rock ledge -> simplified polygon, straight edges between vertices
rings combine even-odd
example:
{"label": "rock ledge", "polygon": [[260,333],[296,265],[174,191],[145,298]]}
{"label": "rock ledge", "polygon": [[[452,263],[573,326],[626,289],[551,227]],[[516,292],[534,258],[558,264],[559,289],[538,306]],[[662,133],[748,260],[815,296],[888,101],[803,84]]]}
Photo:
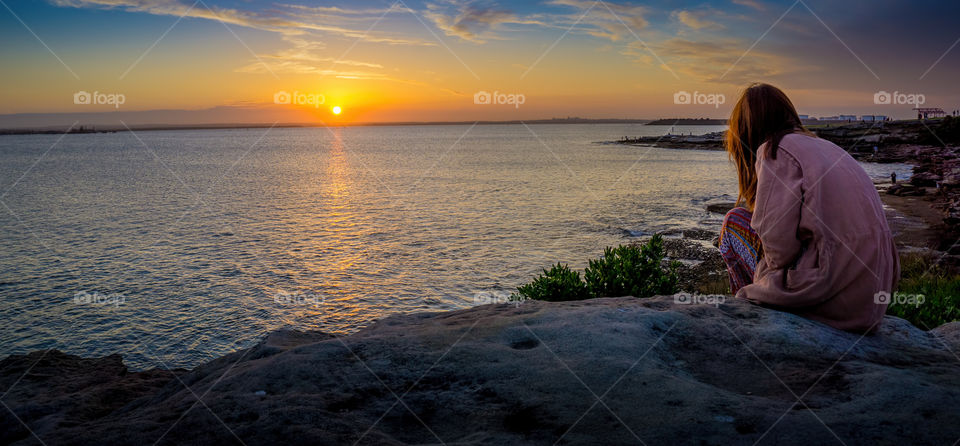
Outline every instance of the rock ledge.
{"label": "rock ledge", "polygon": [[[721,305],[680,305],[670,296],[646,299],[614,298],[565,303],[530,302],[481,306],[462,311],[391,316],[351,336],[336,339],[323,333],[277,332],[255,347],[226,356],[189,371],[127,372],[117,356],[86,360],[57,352],[9,357],[0,362],[0,381],[5,389],[18,382],[2,401],[46,444],[154,444],[228,444],[241,439],[246,444],[415,444],[427,443],[514,444],[596,443],[613,444],[831,444],[944,444],[953,444],[960,436],[960,358],[960,323],[951,323],[926,333],[900,319],[888,317],[878,334],[864,336],[837,331],[818,323],[730,298]],[[0,418],[1,443],[40,443],[8,410]],[[33,363],[31,372],[16,382]]]}

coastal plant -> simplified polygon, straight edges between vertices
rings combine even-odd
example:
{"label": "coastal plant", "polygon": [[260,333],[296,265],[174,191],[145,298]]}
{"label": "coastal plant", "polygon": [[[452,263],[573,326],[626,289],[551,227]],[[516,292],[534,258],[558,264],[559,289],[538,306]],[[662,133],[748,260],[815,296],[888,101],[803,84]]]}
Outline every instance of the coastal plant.
{"label": "coastal plant", "polygon": [[609,297],[626,296],[647,297],[655,295],[673,294],[678,291],[678,274],[679,262],[673,261],[665,264],[665,251],[662,236],[658,235],[653,236],[648,242],[640,245],[622,245],[615,248],[606,248],[602,258],[590,261],[584,273],[585,280],[590,293],[596,297]]}
{"label": "coastal plant", "polygon": [[513,300],[521,300],[528,299],[550,301],[570,301],[587,299],[591,297],[581,277],[579,272],[571,270],[568,265],[558,263],[549,270],[544,269],[542,274],[530,283],[519,287],[512,297]]}
{"label": "coastal plant", "polygon": [[949,322],[960,320],[960,276],[950,269],[938,264],[937,259],[917,254],[901,255],[901,280],[898,287],[898,295],[923,295],[922,303],[914,305],[893,304],[888,307],[887,314],[905,319],[921,329],[932,329]]}
{"label": "coastal plant", "polygon": [[563,301],[580,300],[599,297],[613,297],[626,296],[647,297],[655,295],[673,294],[677,292],[679,280],[677,270],[680,265],[677,261],[666,262],[662,236],[656,235],[648,242],[638,245],[621,245],[615,248],[606,248],[602,258],[589,260],[582,279],[579,272],[571,270],[567,265],[558,264],[546,270],[530,283],[518,287],[517,292],[510,297],[514,300],[529,299],[551,301]]}

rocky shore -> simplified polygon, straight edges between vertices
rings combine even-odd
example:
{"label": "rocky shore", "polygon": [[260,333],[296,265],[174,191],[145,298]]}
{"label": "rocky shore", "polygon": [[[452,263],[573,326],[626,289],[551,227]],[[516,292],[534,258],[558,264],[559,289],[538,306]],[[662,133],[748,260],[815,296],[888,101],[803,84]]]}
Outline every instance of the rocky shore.
{"label": "rocky shore", "polygon": [[425,444],[786,444],[950,444],[959,438],[960,361],[950,352],[960,350],[960,323],[951,323],[925,333],[899,318],[887,317],[877,334],[864,336],[842,332],[790,314],[762,308],[732,298],[679,304],[674,296],[647,298],[612,298],[564,303],[533,302],[485,305],[462,311],[392,316],[348,337],[334,338],[323,333],[277,332],[259,344],[190,370],[128,372],[117,357],[84,359],[54,351],[8,357],[0,363],[0,381],[6,390],[0,424],[3,444]]}
{"label": "rocky shore", "polygon": [[665,148],[676,149],[701,150],[709,150],[720,151],[724,150],[723,141],[725,132],[715,132],[702,135],[684,134],[673,135],[638,137],[633,138],[629,137],[624,137],[620,140],[607,142],[607,143],[627,145]]}

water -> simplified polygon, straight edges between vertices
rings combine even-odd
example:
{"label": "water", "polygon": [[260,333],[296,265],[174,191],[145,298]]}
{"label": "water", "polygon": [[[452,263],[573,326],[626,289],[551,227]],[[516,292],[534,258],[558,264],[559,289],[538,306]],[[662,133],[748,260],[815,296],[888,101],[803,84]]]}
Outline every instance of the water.
{"label": "water", "polygon": [[[5,208],[0,210],[0,355],[52,348],[87,356],[121,353],[133,368],[190,367],[251,344],[270,331],[284,327],[346,333],[390,313],[465,308],[491,297],[503,297],[557,260],[578,268],[608,247],[660,230],[692,227],[717,228],[718,218],[703,211],[703,200],[735,193],[735,173],[722,152],[688,151],[594,144],[598,141],[665,133],[670,127],[625,125],[511,125],[171,131],[104,134],[7,136],[0,138],[0,176]],[[702,134],[722,127],[683,128]]]}

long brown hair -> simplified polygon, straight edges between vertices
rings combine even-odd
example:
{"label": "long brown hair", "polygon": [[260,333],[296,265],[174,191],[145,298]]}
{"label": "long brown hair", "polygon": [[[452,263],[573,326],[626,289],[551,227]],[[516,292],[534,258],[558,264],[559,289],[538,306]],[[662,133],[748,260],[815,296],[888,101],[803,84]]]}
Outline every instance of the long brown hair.
{"label": "long brown hair", "polygon": [[796,132],[810,133],[803,126],[795,107],[783,91],[771,85],[762,83],[754,83],[744,90],[734,107],[728,122],[729,126],[726,137],[726,149],[738,172],[739,186],[737,204],[746,206],[752,212],[755,204],[757,189],[757,177],[755,165],[760,146],[769,141],[771,159],[775,159],[779,143],[785,135]]}

